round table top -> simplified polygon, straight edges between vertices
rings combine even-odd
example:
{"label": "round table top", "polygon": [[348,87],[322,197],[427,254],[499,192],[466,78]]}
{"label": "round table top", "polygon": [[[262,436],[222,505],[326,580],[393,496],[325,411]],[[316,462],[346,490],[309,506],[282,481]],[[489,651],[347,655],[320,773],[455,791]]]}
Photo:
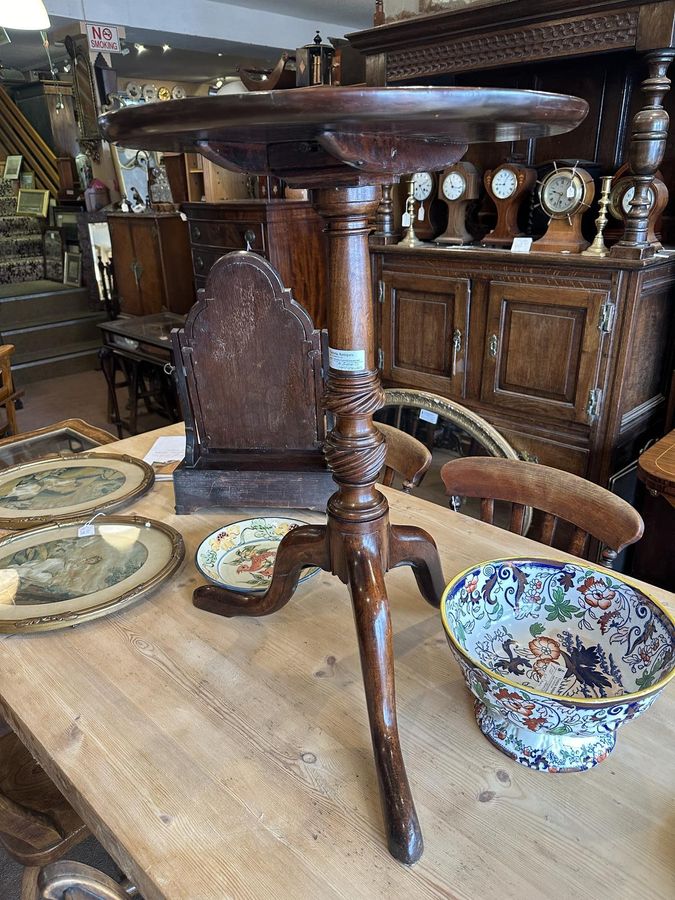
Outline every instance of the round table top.
{"label": "round table top", "polygon": [[[521,140],[566,132],[577,126],[588,113],[588,104],[580,98],[544,92],[464,87],[317,87],[192,98],[126,107],[105,114],[99,119],[105,138],[128,148],[170,151],[199,150],[227,167],[255,174],[283,174],[285,169],[312,168],[319,157],[307,152],[307,145],[318,146],[323,154],[364,172],[399,174],[441,167],[459,159],[469,143]],[[297,150],[303,148],[307,162],[298,162]]]}

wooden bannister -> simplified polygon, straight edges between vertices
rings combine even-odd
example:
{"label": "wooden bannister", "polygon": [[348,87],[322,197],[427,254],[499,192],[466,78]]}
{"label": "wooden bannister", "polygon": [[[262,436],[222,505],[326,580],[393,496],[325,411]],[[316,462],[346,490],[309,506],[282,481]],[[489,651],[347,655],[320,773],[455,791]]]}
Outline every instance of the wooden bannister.
{"label": "wooden bannister", "polygon": [[48,190],[56,198],[59,188],[59,180],[55,154],[38,133],[11,99],[4,89],[0,87],[0,146],[4,147],[9,155],[22,155],[27,166],[35,172],[36,186]]}

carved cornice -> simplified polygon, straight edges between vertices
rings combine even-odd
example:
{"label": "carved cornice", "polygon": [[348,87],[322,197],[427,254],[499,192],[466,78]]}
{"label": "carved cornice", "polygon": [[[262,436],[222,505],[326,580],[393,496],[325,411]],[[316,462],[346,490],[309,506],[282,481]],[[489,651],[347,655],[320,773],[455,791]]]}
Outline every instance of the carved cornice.
{"label": "carved cornice", "polygon": [[635,46],[637,34],[638,12],[633,10],[577,17],[551,23],[526,25],[518,28],[464,38],[450,38],[430,45],[388,52],[386,60],[387,83],[415,77],[470,70],[573,55],[601,52]]}

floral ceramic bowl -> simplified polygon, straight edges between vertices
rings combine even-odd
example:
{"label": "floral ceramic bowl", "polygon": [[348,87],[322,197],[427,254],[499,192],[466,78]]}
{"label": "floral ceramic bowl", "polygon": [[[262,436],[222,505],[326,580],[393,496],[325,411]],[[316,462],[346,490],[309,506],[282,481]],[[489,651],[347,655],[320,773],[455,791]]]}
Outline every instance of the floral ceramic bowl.
{"label": "floral ceramic bowl", "polygon": [[[206,578],[218,585],[242,592],[261,592],[266,590],[271,580],[278,546],[284,536],[292,530],[308,523],[302,521],[283,517],[259,517],[235,522],[221,528],[206,537],[198,548],[195,561],[198,569]],[[315,566],[304,570],[298,582],[302,583],[319,571]]]}
{"label": "floral ceramic bowl", "polygon": [[450,647],[475,698],[476,719],[484,735],[507,754],[528,767],[552,772],[585,770],[604,760],[614,746],[618,726],[648,709],[675,672],[675,621],[662,606],[618,575],[594,567],[543,559],[501,559],[480,564],[458,575],[446,588],[441,605],[442,619]]}

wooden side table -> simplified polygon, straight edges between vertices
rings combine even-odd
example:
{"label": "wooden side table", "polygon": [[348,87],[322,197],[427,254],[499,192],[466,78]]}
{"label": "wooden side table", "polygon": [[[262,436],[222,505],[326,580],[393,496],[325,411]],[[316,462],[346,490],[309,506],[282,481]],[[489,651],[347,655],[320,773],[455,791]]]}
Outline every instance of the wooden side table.
{"label": "wooden side table", "polygon": [[644,537],[634,546],[631,556],[631,573],[637,577],[648,578],[650,582],[672,590],[675,586],[675,557],[672,551],[675,534],[675,428],[653,445],[639,457],[637,471],[638,478],[645,486],[644,496],[640,505],[640,511],[645,523]]}
{"label": "wooden side table", "polygon": [[312,564],[332,573],[351,589],[372,739],[390,853],[403,863],[412,864],[423,854],[422,836],[402,757],[397,726],[393,665],[392,630],[384,576],[391,567],[412,566],[420,592],[431,605],[439,606],[444,581],[436,546],[430,535],[418,527],[390,525],[386,498],[374,487],[385,458],[385,444],[371,417],[385,402],[374,357],[374,319],[368,236],[379,201],[381,185],[412,171],[438,170],[459,160],[473,141],[510,141],[567,131],[583,120],[589,108],[583,99],[528,91],[459,88],[315,88],[227,95],[124,108],[100,117],[105,137],[126,147],[168,150],[197,150],[217,164],[237,171],[281,177],[293,186],[313,188],[316,208],[323,218],[329,246],[329,370],[324,406],[335,415],[335,426],[325,442],[325,453],[338,487],[328,504],[327,526],[308,525],[294,530],[279,545],[272,583],[265,594],[238,594],[212,585],[197,589],[192,597],[196,606],[224,616],[261,616],[280,610],[293,594],[303,567]]}

